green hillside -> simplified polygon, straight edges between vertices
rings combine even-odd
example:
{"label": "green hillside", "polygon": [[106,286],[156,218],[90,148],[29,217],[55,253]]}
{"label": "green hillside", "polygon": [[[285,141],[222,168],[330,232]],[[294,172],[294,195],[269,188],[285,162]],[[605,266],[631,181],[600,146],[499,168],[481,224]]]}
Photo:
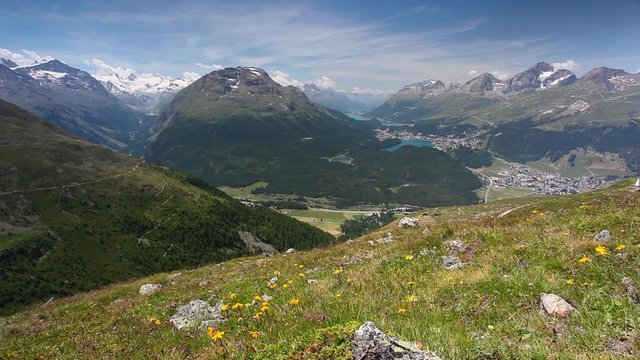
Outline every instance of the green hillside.
{"label": "green hillside", "polygon": [[[610,188],[591,193],[559,197],[508,199],[483,205],[431,209],[414,215],[420,225],[415,228],[398,228],[397,222],[351,243],[272,257],[246,257],[176,275],[163,273],[138,281],[109,286],[99,291],[53,302],[0,320],[0,356],[6,358],[83,358],[110,357],[186,359],[352,359],[350,340],[355,328],[365,320],[373,321],[385,331],[449,359],[599,359],[634,358],[640,350],[638,287],[640,192],[630,192],[630,180]],[[224,314],[227,320],[209,329],[175,331],[170,321],[177,307],[195,299],[207,300],[211,304],[226,304]],[[540,293],[554,293],[569,302],[577,310],[562,318],[549,315],[540,308]],[[165,285],[162,291],[149,297],[138,295],[139,285],[150,282]],[[594,237],[607,229],[611,235],[600,243]],[[263,294],[272,297],[257,301]]]}
{"label": "green hillside", "polygon": [[[380,142],[373,135],[373,123],[355,121],[339,112],[320,107],[310,102],[301,90],[291,86],[284,87],[276,83],[261,69],[239,67],[216,71],[203,77],[178,93],[167,111],[161,115],[155,127],[156,137],[146,150],[145,159],[186,171],[216,186],[242,187],[261,181],[268,183],[261,191],[273,194],[291,194],[330,199],[340,207],[366,203],[391,203],[423,205],[464,204],[475,203],[478,199],[472,191],[483,184],[462,165],[436,149],[407,147],[393,152],[381,152],[390,142]],[[341,155],[354,159],[350,163],[329,160]]]}
{"label": "green hillside", "polygon": [[252,253],[239,236],[239,231],[247,231],[279,250],[285,250],[291,247],[302,249],[330,243],[334,237],[317,229],[262,207],[247,207],[196,178],[111,151],[68,135],[14,105],[0,101],[0,273],[4,275],[0,285],[0,313],[6,313],[34,302],[65,296],[134,277],[225,260]]}

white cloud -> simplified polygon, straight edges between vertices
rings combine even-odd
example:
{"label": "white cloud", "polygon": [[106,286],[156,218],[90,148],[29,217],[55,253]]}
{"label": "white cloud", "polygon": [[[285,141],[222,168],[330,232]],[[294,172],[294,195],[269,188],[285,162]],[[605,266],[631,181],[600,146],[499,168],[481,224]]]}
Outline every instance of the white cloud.
{"label": "white cloud", "polygon": [[560,62],[552,63],[552,66],[556,69],[566,69],[574,72],[580,69],[581,68],[581,64],[571,59],[570,59],[563,62]]}
{"label": "white cloud", "polygon": [[195,72],[191,71],[184,71],[182,75],[182,79],[191,82],[198,80],[201,76],[201,75]]}
{"label": "white cloud", "polygon": [[14,62],[20,66],[29,65],[40,62],[52,60],[53,58],[49,56],[41,56],[35,52],[23,49],[19,53],[15,53],[9,50],[4,48],[0,48],[0,57],[8,59]]}
{"label": "white cloud", "polygon": [[636,73],[640,73],[640,69],[639,67],[636,71]]}
{"label": "white cloud", "polygon": [[509,78],[510,74],[505,72],[502,72],[498,70],[495,70],[491,72],[492,75],[501,80],[505,80]]}
{"label": "white cloud", "polygon": [[390,92],[380,89],[366,88],[354,87],[349,90],[344,92],[354,94],[358,94],[379,95],[384,95]]}
{"label": "white cloud", "polygon": [[289,74],[284,72],[280,70],[274,70],[271,76],[272,79],[278,83],[283,86],[287,86],[292,85],[298,87],[302,87],[303,83],[302,82],[295,79],[291,78]]}
{"label": "white cloud", "polygon": [[335,81],[330,78],[326,76],[320,76],[319,78],[313,81],[314,82],[312,83],[321,88],[328,89],[335,89],[336,85]]}
{"label": "white cloud", "polygon": [[468,73],[468,75],[473,76],[477,75],[479,73],[475,70],[470,70]]}
{"label": "white cloud", "polygon": [[197,66],[208,70],[220,70],[224,68],[224,66],[223,65],[215,64],[204,64],[200,62],[194,64]]}
{"label": "white cloud", "polygon": [[116,74],[122,77],[126,77],[130,75],[137,75],[135,70],[129,68],[119,67],[115,67],[104,62],[104,61],[94,58],[90,60],[84,60],[85,64],[94,68],[93,75],[105,75]]}

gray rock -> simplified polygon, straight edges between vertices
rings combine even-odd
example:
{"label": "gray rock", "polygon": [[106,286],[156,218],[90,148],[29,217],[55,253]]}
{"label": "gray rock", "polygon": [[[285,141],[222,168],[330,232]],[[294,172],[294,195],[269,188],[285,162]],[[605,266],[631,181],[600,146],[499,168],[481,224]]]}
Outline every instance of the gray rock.
{"label": "gray rock", "polygon": [[594,240],[598,242],[603,242],[607,241],[611,239],[611,235],[609,230],[602,230],[601,232],[594,237]]}
{"label": "gray rock", "polygon": [[451,253],[456,253],[465,252],[468,250],[468,246],[461,240],[460,239],[456,239],[451,241],[448,243],[449,250],[450,248]]}
{"label": "gray rock", "polygon": [[441,262],[444,267],[448,270],[452,270],[460,268],[466,265],[457,255],[453,254],[452,255],[444,256],[441,257]]}
{"label": "gray rock", "polygon": [[194,300],[185,305],[178,307],[175,314],[169,320],[177,330],[196,328],[201,328],[203,321],[207,326],[216,326],[226,320],[221,310],[222,304],[220,303],[215,306],[210,306],[208,302],[201,300]]}
{"label": "gray rock", "polygon": [[162,289],[162,285],[156,284],[143,284],[139,289],[139,293],[146,296],[154,294],[158,292]]}
{"label": "gray rock", "polygon": [[572,305],[559,296],[555,294],[551,294],[541,293],[540,298],[541,308],[549,315],[562,318],[566,317],[576,310]]}
{"label": "gray rock", "polygon": [[266,295],[262,295],[261,297],[261,301],[266,302],[270,301],[274,298],[272,296]]}
{"label": "gray rock", "polygon": [[271,278],[268,282],[269,285],[272,285],[276,283],[279,279],[277,276],[275,276]]}
{"label": "gray rock", "polygon": [[399,221],[398,226],[398,227],[402,228],[406,228],[410,227],[411,228],[418,227],[419,225],[418,221],[415,219],[408,217],[404,217]]}
{"label": "gray rock", "polygon": [[631,279],[627,277],[623,277],[621,281],[621,283],[625,286],[627,294],[629,298],[638,303],[640,303],[640,293],[634,283]]}
{"label": "gray rock", "polygon": [[272,255],[277,253],[277,251],[272,245],[265,243],[260,239],[256,236],[249,232],[243,231],[238,231],[239,237],[245,244],[250,253],[255,254],[265,254]]}
{"label": "gray rock", "polygon": [[286,250],[285,253],[289,254],[294,253],[295,253],[296,250],[294,248],[290,248]]}
{"label": "gray rock", "polygon": [[395,338],[390,337],[383,332],[372,322],[366,322],[358,328],[354,334],[352,341],[352,351],[356,360],[390,360],[394,359],[413,360],[440,360],[440,358],[432,353],[423,351],[411,344]]}
{"label": "gray rock", "polygon": [[311,279],[311,278],[307,280],[307,283],[310,285],[317,284],[318,282],[318,280],[316,279]]}

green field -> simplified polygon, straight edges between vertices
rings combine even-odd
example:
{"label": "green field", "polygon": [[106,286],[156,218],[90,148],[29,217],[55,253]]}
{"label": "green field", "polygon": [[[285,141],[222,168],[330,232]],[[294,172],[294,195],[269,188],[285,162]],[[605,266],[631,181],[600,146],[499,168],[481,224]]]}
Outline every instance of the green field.
{"label": "green field", "polygon": [[335,236],[340,235],[341,233],[340,226],[347,220],[356,219],[371,213],[371,211],[331,210],[310,209],[308,210],[288,210],[284,212],[296,219],[317,227]]}

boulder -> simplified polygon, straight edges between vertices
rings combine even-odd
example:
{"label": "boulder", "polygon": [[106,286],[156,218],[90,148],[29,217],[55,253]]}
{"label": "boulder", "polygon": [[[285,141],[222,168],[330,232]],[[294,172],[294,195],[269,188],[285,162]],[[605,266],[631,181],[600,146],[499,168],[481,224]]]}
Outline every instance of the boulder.
{"label": "boulder", "polygon": [[408,217],[404,217],[399,221],[398,226],[401,228],[406,228],[411,227],[409,228],[417,227],[419,226],[419,222],[416,219]]}
{"label": "boulder", "polygon": [[541,308],[549,315],[562,318],[566,317],[576,310],[572,305],[559,296],[555,294],[550,294],[542,293],[540,297]]}
{"label": "boulder", "polygon": [[216,326],[226,320],[221,310],[222,304],[220,303],[212,307],[207,301],[199,300],[194,300],[185,305],[178,307],[175,314],[169,320],[177,330],[196,328],[201,328],[203,323],[207,326]]}
{"label": "boulder", "polygon": [[143,284],[139,289],[139,293],[146,296],[154,294],[158,292],[162,289],[162,285],[156,284]]}
{"label": "boulder", "polygon": [[264,242],[256,236],[249,232],[243,231],[237,231],[240,238],[244,243],[251,254],[262,254],[273,255],[277,253],[277,250],[273,246],[269,244]]}
{"label": "boulder", "polygon": [[294,248],[290,248],[286,250],[285,253],[289,254],[294,253],[295,253],[296,250]]}
{"label": "boulder", "polygon": [[441,259],[442,265],[448,270],[452,270],[460,268],[466,265],[457,255],[453,254],[446,256],[442,256]]}
{"label": "boulder", "polygon": [[441,360],[435,354],[421,350],[412,344],[395,338],[390,337],[383,332],[372,322],[364,322],[355,332],[352,341],[352,348],[354,359],[363,360],[389,360],[393,359],[416,360]]}
{"label": "boulder", "polygon": [[602,230],[601,232],[594,237],[594,240],[598,242],[603,242],[607,241],[611,239],[611,235],[609,230]]}

